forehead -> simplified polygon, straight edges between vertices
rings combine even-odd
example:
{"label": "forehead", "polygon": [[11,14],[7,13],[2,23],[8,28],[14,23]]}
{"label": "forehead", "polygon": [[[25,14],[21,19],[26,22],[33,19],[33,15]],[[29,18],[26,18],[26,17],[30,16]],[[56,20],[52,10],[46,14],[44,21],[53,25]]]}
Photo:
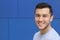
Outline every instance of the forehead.
{"label": "forehead", "polygon": [[49,8],[40,8],[42,9],[38,8],[35,10],[36,15],[37,14],[49,14],[50,12]]}

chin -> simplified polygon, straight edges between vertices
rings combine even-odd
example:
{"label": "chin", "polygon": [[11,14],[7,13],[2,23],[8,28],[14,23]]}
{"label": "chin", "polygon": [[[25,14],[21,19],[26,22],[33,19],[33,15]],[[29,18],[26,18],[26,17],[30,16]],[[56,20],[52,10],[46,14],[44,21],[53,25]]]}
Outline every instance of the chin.
{"label": "chin", "polygon": [[40,30],[42,30],[46,27],[39,27]]}
{"label": "chin", "polygon": [[40,28],[40,30],[43,30],[45,28]]}

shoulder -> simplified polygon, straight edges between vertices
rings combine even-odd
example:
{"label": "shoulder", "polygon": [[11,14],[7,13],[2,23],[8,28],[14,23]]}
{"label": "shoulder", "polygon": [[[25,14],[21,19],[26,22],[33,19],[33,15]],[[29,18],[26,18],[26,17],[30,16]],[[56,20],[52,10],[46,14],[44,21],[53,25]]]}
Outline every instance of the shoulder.
{"label": "shoulder", "polygon": [[48,33],[49,34],[47,34],[50,39],[52,40],[53,39],[57,40],[60,39],[60,38],[59,34],[55,31],[56,30],[52,28]]}
{"label": "shoulder", "polygon": [[36,36],[41,33],[40,32],[40,31],[37,32],[33,35]]}
{"label": "shoulder", "polygon": [[38,38],[40,34],[40,31],[39,31],[35,33],[33,37],[33,40],[39,39]]}

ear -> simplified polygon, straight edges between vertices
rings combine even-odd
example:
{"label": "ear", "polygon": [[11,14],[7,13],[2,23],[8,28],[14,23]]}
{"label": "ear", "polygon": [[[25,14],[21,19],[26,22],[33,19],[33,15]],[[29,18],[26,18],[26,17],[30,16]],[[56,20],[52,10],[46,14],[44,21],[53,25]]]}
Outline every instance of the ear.
{"label": "ear", "polygon": [[52,14],[50,21],[51,23],[54,17]]}

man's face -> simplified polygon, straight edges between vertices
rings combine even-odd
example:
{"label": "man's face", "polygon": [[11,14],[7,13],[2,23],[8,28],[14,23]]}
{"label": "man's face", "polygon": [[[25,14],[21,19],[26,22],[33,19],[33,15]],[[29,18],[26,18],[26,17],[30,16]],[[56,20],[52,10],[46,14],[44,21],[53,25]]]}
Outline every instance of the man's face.
{"label": "man's face", "polygon": [[40,9],[38,7],[35,11],[35,21],[39,29],[42,30],[49,26],[51,21],[52,21],[53,17],[53,15],[52,17],[49,9],[50,8],[44,8]]}

